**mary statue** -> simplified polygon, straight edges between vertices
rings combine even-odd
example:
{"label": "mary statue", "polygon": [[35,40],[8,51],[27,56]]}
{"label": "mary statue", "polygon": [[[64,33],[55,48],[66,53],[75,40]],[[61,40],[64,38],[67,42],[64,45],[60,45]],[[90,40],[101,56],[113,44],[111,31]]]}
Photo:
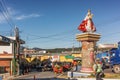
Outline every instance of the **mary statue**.
{"label": "mary statue", "polygon": [[79,30],[83,32],[95,32],[96,30],[96,29],[92,20],[93,13],[92,15],[90,10],[88,10],[88,12],[85,18],[79,26],[78,29]]}

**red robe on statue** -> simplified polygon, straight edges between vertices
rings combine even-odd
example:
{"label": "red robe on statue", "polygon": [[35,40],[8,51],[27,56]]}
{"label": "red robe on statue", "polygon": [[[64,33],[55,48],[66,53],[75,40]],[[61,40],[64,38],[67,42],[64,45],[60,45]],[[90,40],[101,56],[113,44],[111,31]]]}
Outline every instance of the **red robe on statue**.
{"label": "red robe on statue", "polygon": [[79,24],[78,30],[82,31],[83,32],[95,32],[96,30],[96,29],[92,20],[92,15],[90,11],[88,11],[87,15],[80,25]]}

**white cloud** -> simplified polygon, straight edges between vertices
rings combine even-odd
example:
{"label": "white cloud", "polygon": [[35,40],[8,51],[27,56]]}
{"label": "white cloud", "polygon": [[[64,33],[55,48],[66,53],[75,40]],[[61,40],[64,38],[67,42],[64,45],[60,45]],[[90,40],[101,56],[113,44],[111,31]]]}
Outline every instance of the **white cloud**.
{"label": "white cloud", "polygon": [[[7,18],[9,21],[10,17],[13,21],[16,20],[20,20],[32,18],[36,18],[41,16],[41,15],[34,13],[30,14],[26,15],[28,14],[25,15],[23,14],[18,11],[17,11],[10,7],[7,7],[7,10],[9,10],[4,12],[3,10],[2,14],[0,11],[0,24],[5,23],[8,21],[6,19]],[[5,18],[5,15],[7,17]],[[4,14],[4,15],[3,16],[3,14]]]}
{"label": "white cloud", "polygon": [[4,11],[0,12],[0,23],[3,24],[1,23],[6,23],[8,19],[9,20],[11,17],[13,20],[12,16],[13,16],[18,12],[13,10],[15,9],[13,9],[9,7],[7,7],[7,10],[9,11]]}
{"label": "white cloud", "polygon": [[7,9],[10,15],[12,16],[17,14],[18,13],[20,12],[14,10],[13,8],[9,7],[7,7]]}
{"label": "white cloud", "polygon": [[1,13],[0,14],[0,23],[5,23],[5,19]]}
{"label": "white cloud", "polygon": [[31,14],[27,15],[21,15],[16,17],[15,19],[17,20],[21,20],[31,18],[40,17],[42,15],[36,14]]}

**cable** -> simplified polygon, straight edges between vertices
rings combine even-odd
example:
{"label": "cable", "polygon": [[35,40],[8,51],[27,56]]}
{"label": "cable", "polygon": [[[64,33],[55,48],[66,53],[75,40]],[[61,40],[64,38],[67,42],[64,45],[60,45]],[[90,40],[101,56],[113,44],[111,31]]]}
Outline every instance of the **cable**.
{"label": "cable", "polygon": [[11,35],[12,30],[15,25],[14,22],[13,22],[11,17],[10,16],[8,9],[6,7],[6,2],[5,4],[4,0],[0,0],[0,6],[1,6],[0,10],[2,14],[10,26],[11,28],[10,33]]}
{"label": "cable", "polygon": [[101,26],[100,29],[103,28],[104,28],[104,26],[112,24],[116,22],[119,22],[120,20],[120,16],[116,16],[118,17],[113,18],[110,20],[105,21],[102,23],[95,25],[97,26]]}
{"label": "cable", "polygon": [[119,32],[115,32],[104,35],[105,37],[106,35],[106,37],[110,35],[110,36],[115,34],[118,33],[120,34],[120,30]]}
{"label": "cable", "polygon": [[[12,26],[10,22],[9,21],[8,17],[6,16],[5,12],[1,11],[3,10],[1,8],[0,10],[6,20],[10,26]],[[2,6],[1,2],[0,5]]]}
{"label": "cable", "polygon": [[[31,40],[34,40],[47,38],[56,37],[57,35],[57,37],[61,35],[61,34],[65,34],[64,33],[63,31],[62,33],[51,35],[43,37],[38,36],[34,35],[30,35],[33,36],[39,37]],[[107,25],[111,23],[111,24],[120,20],[118,17],[114,19],[113,19],[109,22],[105,22],[104,25]],[[71,32],[73,31],[68,31]],[[100,26],[99,24],[98,26]],[[77,30],[76,29],[76,31],[77,31]],[[66,33],[66,32],[65,31],[65,33]]]}
{"label": "cable", "polygon": [[0,34],[6,36],[9,34],[9,31],[0,31]]}
{"label": "cable", "polygon": [[9,12],[7,7],[6,6],[6,2],[3,0],[1,0],[2,5],[3,3],[3,8],[4,8],[6,12],[9,17],[9,21],[10,19],[11,23],[13,26],[11,27],[10,34],[12,36],[14,25],[15,27],[15,24],[12,19]]}
{"label": "cable", "polygon": [[6,11],[7,16],[8,16],[10,21],[13,26],[15,26],[15,25],[12,19],[8,10],[6,6],[6,4],[4,0],[1,0],[1,2],[5,11]]}
{"label": "cable", "polygon": [[[61,35],[66,35],[66,33],[61,33],[57,34],[51,35],[40,37],[42,36],[32,35],[30,36],[38,37],[34,39],[30,39],[33,40],[46,39],[54,39],[55,42],[57,39],[52,37],[57,37],[55,36],[59,37]],[[104,26],[109,24],[109,25],[114,23],[120,21],[120,17],[119,19],[118,17],[113,19],[112,20],[105,22],[101,24],[98,24],[98,26],[104,27],[100,25],[104,24]],[[115,33],[119,33],[120,32],[115,32],[113,33],[107,34],[107,36],[111,35]],[[44,43],[49,42],[51,41],[47,41]],[[61,40],[63,39],[59,39],[57,40]],[[66,39],[66,37],[63,38]],[[72,32],[71,30],[70,32]],[[77,30],[76,29],[76,31],[77,31]],[[106,38],[106,37],[105,36],[105,38]]]}
{"label": "cable", "polygon": [[[74,36],[73,35],[75,34],[70,34],[72,35],[67,36],[63,35],[64,36],[55,38],[53,37],[49,37],[45,42],[45,40],[40,43],[46,42],[44,43],[51,41],[65,41],[65,39],[69,40],[67,39],[72,40],[73,40],[73,38],[68,36]],[[30,41],[28,42],[33,42],[33,39],[32,41],[28,40]],[[48,41],[48,39],[49,39],[49,40]],[[34,42],[35,42],[35,41],[34,40]]]}
{"label": "cable", "polygon": [[[76,30],[70,30],[72,31],[68,31],[56,34],[46,36],[42,37],[43,36],[33,35],[29,34],[27,35],[31,36],[38,37],[30,40],[35,40],[44,39],[56,37],[58,37],[62,35],[63,36]],[[72,34],[73,34],[73,33],[72,32]]]}

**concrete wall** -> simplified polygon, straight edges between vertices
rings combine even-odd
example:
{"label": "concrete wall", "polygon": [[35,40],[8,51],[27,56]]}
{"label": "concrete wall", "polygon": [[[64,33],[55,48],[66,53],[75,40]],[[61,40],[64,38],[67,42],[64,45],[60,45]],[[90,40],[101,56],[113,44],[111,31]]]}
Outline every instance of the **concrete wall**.
{"label": "concrete wall", "polygon": [[6,59],[4,60],[0,60],[0,67],[4,67],[4,70],[1,71],[6,72],[10,73],[10,67],[11,59]]}
{"label": "concrete wall", "polygon": [[11,42],[9,46],[5,46],[1,45],[3,46],[0,45],[0,53],[4,53],[5,52],[9,54],[10,52],[12,55],[12,44]]}

